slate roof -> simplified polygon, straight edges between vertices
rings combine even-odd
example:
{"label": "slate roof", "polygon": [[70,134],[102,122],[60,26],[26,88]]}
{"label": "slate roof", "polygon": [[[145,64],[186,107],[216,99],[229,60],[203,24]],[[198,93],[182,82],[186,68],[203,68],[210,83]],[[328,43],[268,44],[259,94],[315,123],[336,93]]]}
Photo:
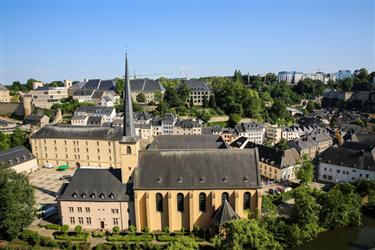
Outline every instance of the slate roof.
{"label": "slate roof", "polygon": [[246,143],[249,141],[247,137],[241,136],[230,144],[231,147],[240,148]]}
{"label": "slate roof", "polygon": [[36,132],[31,136],[32,139],[37,138],[42,138],[40,139],[47,138],[75,139],[108,140],[120,140],[122,137],[122,131],[121,127],[114,127],[114,128],[98,126],[87,127],[83,126],[60,125],[56,126],[45,126]]}
{"label": "slate roof", "polygon": [[218,226],[222,225],[226,222],[230,221],[231,220],[238,219],[240,218],[237,214],[233,209],[230,204],[227,200],[224,200],[224,201],[216,211],[212,219],[212,224]]}
{"label": "slate roof", "polygon": [[30,114],[30,115],[24,118],[24,124],[30,124],[35,125],[39,124],[41,120],[45,115],[37,114]]}
{"label": "slate roof", "polygon": [[184,128],[193,128],[200,127],[200,126],[199,122],[191,119],[187,119],[183,120],[180,120],[176,122],[174,126]]}
{"label": "slate roof", "polygon": [[94,116],[89,116],[87,121],[87,125],[101,125],[102,121],[102,117]]}
{"label": "slate roof", "polygon": [[74,93],[74,96],[92,96],[92,95],[95,90],[96,89],[76,89]]}
{"label": "slate roof", "polygon": [[148,149],[173,149],[171,150],[178,149],[228,149],[229,147],[224,141],[220,135],[160,135],[155,138],[153,142],[149,145]]}
{"label": "slate roof", "polygon": [[248,189],[259,188],[261,184],[259,169],[258,153],[257,149],[241,150],[221,150],[217,149],[209,150],[201,150],[185,150],[181,151],[175,150],[152,150],[140,151],[139,158],[139,165],[135,170],[134,189],[155,189],[159,190],[174,189],[229,189],[233,188],[238,189]]}
{"label": "slate roof", "polygon": [[142,111],[143,112],[136,112],[132,113],[134,114],[134,120],[144,120],[144,121],[152,119],[152,115],[151,117],[150,113]]}
{"label": "slate roof", "polygon": [[89,79],[82,88],[83,89],[89,89],[106,90],[115,90],[116,85],[114,80],[109,80],[93,79]]}
{"label": "slate roof", "polygon": [[19,146],[6,150],[0,151],[0,162],[2,162],[5,166],[10,167],[29,161],[35,158],[29,150],[23,146]]}
{"label": "slate roof", "polygon": [[319,162],[327,163],[329,164],[342,166],[371,171],[375,171],[375,150],[369,151],[364,150],[367,148],[361,150],[345,147],[339,147],[335,146],[328,149],[318,156]]}
{"label": "slate roof", "polygon": [[76,114],[83,113],[90,114],[111,115],[114,110],[114,108],[113,107],[95,106],[80,106],[73,112]]}
{"label": "slate roof", "polygon": [[191,80],[184,80],[179,84],[186,84],[191,91],[198,91],[196,90],[205,91],[211,91],[211,89],[207,82],[203,80],[197,80],[193,79]]}
{"label": "slate roof", "polygon": [[280,150],[276,148],[270,147],[263,145],[257,144],[250,142],[249,141],[245,147],[246,148],[258,148],[259,160],[264,163],[268,164],[280,169],[286,168],[291,166],[295,166],[299,164],[300,158],[299,154],[295,148],[292,148],[284,150]]}
{"label": "slate roof", "polygon": [[121,183],[121,169],[95,169],[81,168],[77,169],[70,182],[61,192],[57,200],[62,201],[85,201],[90,202],[95,201],[106,202],[123,201],[129,201],[130,197],[129,196],[130,191],[126,184]]}
{"label": "slate roof", "polygon": [[143,79],[133,79],[135,80],[130,80],[130,85],[131,91],[138,92],[150,92],[161,91],[161,92],[165,91],[165,89],[162,85],[159,80]]}
{"label": "slate roof", "polygon": [[263,130],[265,128],[263,124],[252,122],[250,123],[242,123],[238,125],[235,127],[235,131],[238,133],[241,133],[255,131]]}
{"label": "slate roof", "polygon": [[1,84],[0,85],[0,91],[9,91],[6,87]]}

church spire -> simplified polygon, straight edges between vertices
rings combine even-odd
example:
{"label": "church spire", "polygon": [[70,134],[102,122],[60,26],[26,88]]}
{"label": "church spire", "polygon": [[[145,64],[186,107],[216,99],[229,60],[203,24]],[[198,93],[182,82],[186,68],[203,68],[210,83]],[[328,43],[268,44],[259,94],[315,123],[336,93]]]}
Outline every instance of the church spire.
{"label": "church spire", "polygon": [[129,79],[128,62],[127,55],[126,53],[125,60],[125,75],[124,90],[123,95],[124,107],[123,128],[123,136],[125,140],[129,142],[138,140],[137,139],[137,135],[136,137],[135,132],[133,117],[133,111],[131,95],[130,90],[130,83]]}

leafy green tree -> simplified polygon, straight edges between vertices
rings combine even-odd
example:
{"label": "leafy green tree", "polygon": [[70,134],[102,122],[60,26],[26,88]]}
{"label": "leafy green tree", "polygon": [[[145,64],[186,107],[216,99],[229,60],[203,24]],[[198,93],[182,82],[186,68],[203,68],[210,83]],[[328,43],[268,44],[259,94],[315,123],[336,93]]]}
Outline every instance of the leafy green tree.
{"label": "leafy green tree", "polygon": [[343,91],[350,91],[353,85],[353,81],[352,78],[344,78],[346,79],[340,80],[338,81],[339,85]]}
{"label": "leafy green tree", "polygon": [[322,203],[321,222],[323,226],[329,228],[333,228],[340,227],[348,225],[361,225],[361,198],[358,193],[354,192],[356,191],[354,186],[350,184],[339,184],[332,188],[328,193]]}
{"label": "leafy green tree", "polygon": [[139,93],[136,97],[136,101],[139,103],[144,103],[146,101],[146,97],[143,93]]}
{"label": "leafy green tree", "polygon": [[164,77],[161,77],[159,80],[162,85],[166,88],[170,88],[169,87],[175,88],[179,82],[178,80],[174,80],[168,79]]}
{"label": "leafy green tree", "polygon": [[194,250],[199,248],[199,244],[192,238],[191,237],[181,236],[182,237],[178,237],[177,240],[170,243],[169,244],[166,249],[169,250]]}
{"label": "leafy green tree", "polygon": [[161,91],[155,91],[154,96],[155,101],[158,103],[162,101],[163,99],[163,95]]}
{"label": "leafy green tree", "polygon": [[229,127],[233,128],[240,122],[241,118],[242,117],[238,114],[234,113],[235,114],[231,114],[229,117],[228,124]]}
{"label": "leafy green tree", "polygon": [[32,90],[32,85],[33,83],[38,81],[38,80],[30,78],[31,79],[28,79],[26,83],[26,87],[28,90]]}
{"label": "leafy green tree", "polygon": [[0,132],[0,150],[6,150],[10,148],[10,140],[9,136],[5,134],[1,131]]}
{"label": "leafy green tree", "polygon": [[184,102],[187,100],[188,100],[189,96],[190,90],[186,83],[184,83],[180,84],[177,88],[177,93],[180,99]]}
{"label": "leafy green tree", "polygon": [[176,107],[184,104],[185,100],[181,100],[176,90],[177,89],[171,88],[173,87],[168,87],[166,90],[164,98],[164,100],[168,105],[168,106],[172,107]]}
{"label": "leafy green tree", "polygon": [[115,80],[116,86],[116,90],[117,94],[119,94],[121,96],[123,92],[124,88],[124,79],[122,78],[118,78]]}
{"label": "leafy green tree", "polygon": [[251,249],[283,249],[279,242],[276,241],[272,233],[267,230],[265,226],[261,224],[258,220],[254,219],[240,219],[238,220],[234,220],[224,224],[223,227],[223,233],[215,237],[214,240],[215,247],[218,249],[230,249],[234,250]]}
{"label": "leafy green tree", "polygon": [[235,70],[233,78],[234,82],[242,82],[242,75],[240,70]]}
{"label": "leafy green tree", "polygon": [[303,155],[302,157],[302,161],[301,165],[297,170],[296,175],[297,177],[300,181],[300,183],[305,184],[311,183],[313,181],[314,175],[314,169],[315,169],[313,164],[307,155]]}
{"label": "leafy green tree", "polygon": [[314,102],[310,101],[309,101],[306,106],[306,110],[310,113],[313,112],[313,111],[315,107]]}
{"label": "leafy green tree", "polygon": [[354,77],[353,82],[354,84],[359,83],[368,83],[370,79],[369,76],[367,69],[363,68],[362,67],[359,71],[359,73]]}
{"label": "leafy green tree", "polygon": [[285,120],[290,118],[289,111],[288,113],[287,107],[284,101],[280,99],[274,99],[274,103],[273,104],[268,110],[269,115],[273,122],[275,122],[278,120]]}
{"label": "leafy green tree", "polygon": [[209,122],[209,121],[211,117],[211,113],[205,110],[200,110],[202,111],[197,112],[196,116],[204,122],[206,123]]}
{"label": "leafy green tree", "polygon": [[16,173],[15,171],[0,164],[0,205],[1,203],[0,212],[0,236],[9,239],[13,239],[32,222],[34,215],[33,204],[34,206],[34,191],[30,184],[26,175]]}
{"label": "leafy green tree", "polygon": [[11,143],[11,147],[15,147],[17,146],[24,145],[26,141],[26,139],[24,133],[21,129],[17,128],[13,131],[13,132],[10,138]]}
{"label": "leafy green tree", "polygon": [[212,108],[216,108],[216,104],[215,95],[210,95],[209,102],[209,107]]}
{"label": "leafy green tree", "polygon": [[208,106],[208,99],[207,95],[204,95],[203,97],[202,104],[203,108],[207,108]]}
{"label": "leafy green tree", "polygon": [[275,146],[277,149],[281,150],[285,150],[290,148],[290,146],[286,140],[285,139],[281,139]]}

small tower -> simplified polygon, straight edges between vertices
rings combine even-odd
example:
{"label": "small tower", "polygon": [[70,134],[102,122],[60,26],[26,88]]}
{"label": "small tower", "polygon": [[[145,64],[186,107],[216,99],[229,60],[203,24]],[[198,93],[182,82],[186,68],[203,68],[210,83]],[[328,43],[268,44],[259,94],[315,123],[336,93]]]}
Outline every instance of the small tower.
{"label": "small tower", "polygon": [[26,117],[32,113],[32,96],[30,95],[24,95],[23,98],[23,103],[24,117]]}
{"label": "small tower", "polygon": [[125,62],[125,78],[123,96],[124,105],[123,128],[123,134],[122,139],[120,142],[120,158],[122,173],[122,183],[133,182],[132,177],[133,172],[138,163],[139,139],[135,133],[132,103],[130,88],[129,76],[127,55],[126,53]]}

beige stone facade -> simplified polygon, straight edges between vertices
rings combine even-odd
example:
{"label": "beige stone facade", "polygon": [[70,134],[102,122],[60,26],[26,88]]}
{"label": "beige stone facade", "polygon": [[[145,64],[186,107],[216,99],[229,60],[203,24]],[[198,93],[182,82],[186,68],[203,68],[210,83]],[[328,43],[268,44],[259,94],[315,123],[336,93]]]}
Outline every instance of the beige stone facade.
{"label": "beige stone facade", "polygon": [[202,127],[200,126],[187,128],[183,127],[175,126],[174,125],[172,134],[175,135],[201,135],[202,133]]}
{"label": "beige stone facade", "polygon": [[70,228],[74,228],[75,226],[80,225],[87,229],[92,230],[97,229],[112,230],[113,226],[118,226],[122,230],[128,229],[128,226],[134,223],[134,218],[130,218],[133,213],[129,211],[131,210],[132,202],[100,202],[68,201],[60,201],[59,206],[61,217],[61,223],[64,225],[69,225]]}
{"label": "beige stone facade", "polygon": [[291,166],[286,168],[281,169],[272,165],[266,163],[260,162],[259,164],[260,172],[261,176],[270,179],[277,181],[286,180],[291,180],[296,179],[296,171],[300,165]]}
{"label": "beige stone facade", "polygon": [[18,164],[11,167],[14,170],[18,173],[28,174],[33,172],[37,170],[38,168],[37,162],[35,158],[34,159]]}
{"label": "beige stone facade", "polygon": [[[226,190],[221,190],[135,190],[135,212],[136,228],[139,231],[147,227],[153,231],[162,230],[167,225],[171,231],[181,230],[183,228],[190,230],[197,226],[208,229],[211,225],[211,219],[216,209],[221,205],[223,192],[229,195],[229,202],[237,214],[242,218],[246,218],[250,214],[260,210],[262,197],[260,189],[244,190]],[[184,194],[183,211],[178,211],[177,198],[178,193]],[[249,192],[250,196],[250,209],[244,208],[244,196],[245,192]],[[162,211],[158,211],[156,200],[157,193],[163,196],[162,202]],[[201,209],[200,204],[200,193],[205,194],[205,209]]]}
{"label": "beige stone facade", "polygon": [[4,87],[0,85],[0,102],[10,102],[11,98],[9,92],[9,90]]}
{"label": "beige stone facade", "polygon": [[60,102],[62,98],[67,98],[68,96],[68,92],[67,88],[63,87],[40,87],[36,89],[29,92],[32,95],[33,103],[35,107],[46,108],[51,108],[51,107],[54,103],[58,103]]}

